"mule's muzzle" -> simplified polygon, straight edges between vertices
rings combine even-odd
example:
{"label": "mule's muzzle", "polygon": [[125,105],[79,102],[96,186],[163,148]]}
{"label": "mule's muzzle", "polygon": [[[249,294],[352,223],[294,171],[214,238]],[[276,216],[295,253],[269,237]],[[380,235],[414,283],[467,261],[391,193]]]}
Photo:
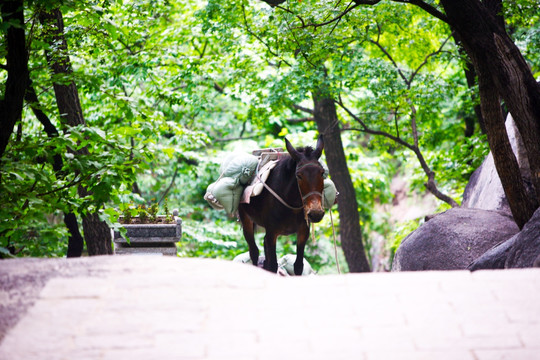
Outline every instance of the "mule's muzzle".
{"label": "mule's muzzle", "polygon": [[310,221],[310,222],[317,223],[321,221],[324,215],[324,210],[320,210],[314,209],[308,212],[307,216]]}

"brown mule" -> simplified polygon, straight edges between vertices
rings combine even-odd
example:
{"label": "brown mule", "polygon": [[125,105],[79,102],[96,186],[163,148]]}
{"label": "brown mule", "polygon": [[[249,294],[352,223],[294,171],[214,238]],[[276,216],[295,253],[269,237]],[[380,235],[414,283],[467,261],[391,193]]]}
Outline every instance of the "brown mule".
{"label": "brown mule", "polygon": [[276,272],[278,267],[276,251],[277,236],[297,233],[297,256],[294,266],[295,275],[302,275],[304,250],[310,231],[309,222],[320,222],[324,215],[322,194],[324,186],[324,170],[318,160],[322,153],[324,145],[322,134],[317,141],[316,148],[306,147],[295,149],[287,139],[285,139],[286,148],[289,155],[281,158],[267,179],[265,188],[261,194],[252,198],[249,204],[241,203],[238,208],[239,218],[242,224],[244,236],[249,246],[250,257],[253,264],[258,264],[259,251],[254,238],[254,228],[256,224],[266,229],[264,240],[264,251],[265,255],[264,268],[269,271]]}

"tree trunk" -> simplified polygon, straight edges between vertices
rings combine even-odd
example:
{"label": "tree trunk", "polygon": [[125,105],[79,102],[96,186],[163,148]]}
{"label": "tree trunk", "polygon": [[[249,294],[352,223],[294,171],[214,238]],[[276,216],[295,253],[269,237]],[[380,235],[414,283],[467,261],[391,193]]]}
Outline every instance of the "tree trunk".
{"label": "tree trunk", "polygon": [[[68,240],[68,244],[67,257],[81,257],[84,246],[84,241],[80,233],[76,216],[73,212],[67,211],[69,212],[64,212],[64,222],[70,234]],[[38,121],[44,126],[44,129],[50,139],[59,135],[58,131],[47,115],[42,111],[35,90],[31,84],[26,91],[26,95],[25,97]],[[57,177],[61,176],[61,172],[63,167],[63,160],[59,153],[53,156],[53,169]]]}
{"label": "tree trunk", "polygon": [[8,144],[16,123],[21,117],[23,106],[24,97],[29,79],[28,60],[25,44],[24,17],[22,0],[16,1],[5,1],[0,5],[3,24],[8,24],[7,33],[7,49],[5,70],[7,70],[7,78],[5,84],[5,88],[4,99],[0,101],[0,158],[2,157]]}
{"label": "tree trunk", "polygon": [[329,171],[339,193],[338,204],[338,210],[340,218],[340,234],[341,242],[350,272],[370,272],[370,266],[366,256],[363,243],[355,191],[348,169],[341,139],[340,128],[335,105],[334,100],[321,93],[313,93],[314,111],[314,117],[318,127],[319,133],[324,135],[325,151]]}
{"label": "tree trunk", "polygon": [[506,130],[503,113],[501,108],[498,94],[490,77],[483,75],[481,71],[478,77],[482,111],[484,115],[488,140],[493,156],[495,165],[509,204],[513,204],[510,207],[514,220],[520,229],[526,224],[534,212],[535,208],[533,199],[529,198],[524,185],[524,181],[516,158],[511,147]]}
{"label": "tree trunk", "polygon": [[107,224],[99,219],[98,213],[91,213],[83,217],[83,224],[84,236],[86,240],[88,255],[92,256],[97,255],[112,254],[112,248],[111,231]]}
{"label": "tree trunk", "polygon": [[[505,191],[511,209],[516,221],[521,228],[533,214],[534,210],[540,203],[540,86],[535,80],[527,64],[516,46],[506,33],[503,22],[500,16],[501,1],[497,0],[481,2],[477,0],[441,0],[451,27],[457,31],[462,42],[474,65],[483,89],[481,96],[482,110],[491,150],[494,156],[495,164]],[[523,181],[516,178],[514,173],[518,167],[515,157],[506,144],[508,140],[506,133],[502,134],[500,128],[504,129],[504,121],[499,111],[494,110],[494,102],[498,102],[499,96],[503,99],[513,117],[523,140],[531,170],[532,181],[536,194],[536,199],[523,198],[525,191]]]}
{"label": "tree trunk", "polygon": [[[64,36],[64,27],[62,15],[59,9],[41,12],[39,16],[41,22],[46,28],[45,30],[48,41],[52,48],[58,50],[52,54],[49,50],[46,53],[47,61],[54,75],[69,76],[72,72],[70,60],[67,50],[67,43]],[[85,125],[85,121],[83,115],[76,84],[72,80],[67,83],[65,81],[53,84],[58,108],[64,128],[72,126]],[[92,213],[83,215],[83,230],[89,256],[90,255],[112,254],[111,235],[110,230],[106,222],[99,220],[98,213]],[[80,197],[84,197],[90,194],[84,187],[79,186],[78,191]],[[85,146],[77,153],[83,156],[88,155],[88,150]]]}
{"label": "tree trunk", "polygon": [[68,247],[66,256],[69,258],[74,257],[81,257],[84,247],[84,239],[80,233],[77,219],[76,215],[72,212],[64,212],[64,222],[70,234],[68,241]]}

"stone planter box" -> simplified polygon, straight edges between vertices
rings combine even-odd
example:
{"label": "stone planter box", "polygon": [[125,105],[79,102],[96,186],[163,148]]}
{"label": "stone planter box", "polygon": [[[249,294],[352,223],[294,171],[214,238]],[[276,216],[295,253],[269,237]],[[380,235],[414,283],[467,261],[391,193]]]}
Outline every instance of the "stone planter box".
{"label": "stone planter box", "polygon": [[123,238],[118,231],[114,231],[114,236],[115,254],[148,254],[176,256],[176,242],[181,241],[182,231],[182,220],[174,215],[174,222],[166,224],[126,224],[122,225],[126,228],[130,242]]}

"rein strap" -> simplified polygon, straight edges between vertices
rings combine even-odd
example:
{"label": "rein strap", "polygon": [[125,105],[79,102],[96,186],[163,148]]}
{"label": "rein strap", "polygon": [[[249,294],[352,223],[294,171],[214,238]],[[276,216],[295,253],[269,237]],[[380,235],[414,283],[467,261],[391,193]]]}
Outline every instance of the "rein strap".
{"label": "rein strap", "polygon": [[268,191],[279,201],[285,206],[290,209],[294,211],[298,211],[303,210],[303,205],[300,207],[293,207],[288,204],[272,189],[271,189],[269,185],[268,185],[260,179],[258,172],[257,171],[256,175],[259,180]]}

